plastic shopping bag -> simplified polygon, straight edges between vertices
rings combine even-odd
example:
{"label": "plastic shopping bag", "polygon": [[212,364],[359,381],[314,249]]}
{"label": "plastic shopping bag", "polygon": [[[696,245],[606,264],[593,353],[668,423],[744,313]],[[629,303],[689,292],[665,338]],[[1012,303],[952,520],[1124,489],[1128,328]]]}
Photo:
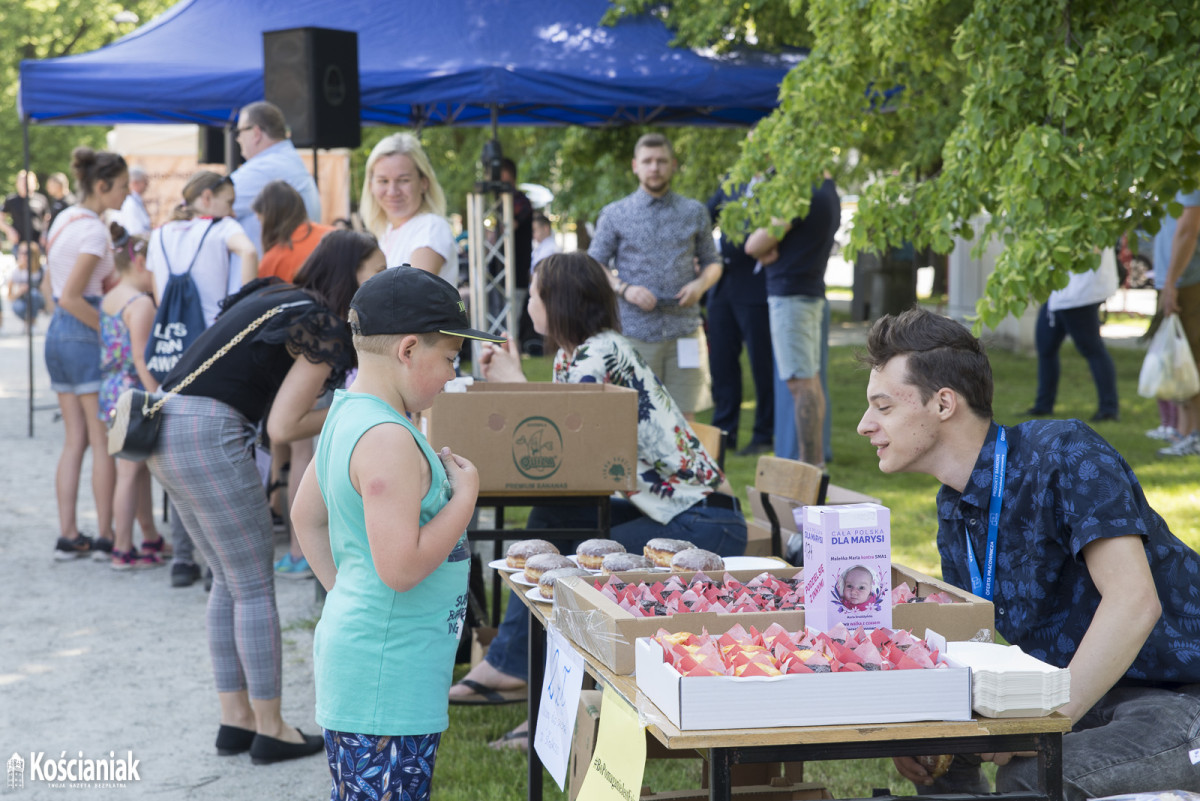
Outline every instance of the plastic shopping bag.
{"label": "plastic shopping bag", "polygon": [[1173,314],[1165,318],[1152,339],[1139,376],[1138,393],[1142,397],[1176,401],[1188,399],[1200,393],[1200,375],[1178,316]]}

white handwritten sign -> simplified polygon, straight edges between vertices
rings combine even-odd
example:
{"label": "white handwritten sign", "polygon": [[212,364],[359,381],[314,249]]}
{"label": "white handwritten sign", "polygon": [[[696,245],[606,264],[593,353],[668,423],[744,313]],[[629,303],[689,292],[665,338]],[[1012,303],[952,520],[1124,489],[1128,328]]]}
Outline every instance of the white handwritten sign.
{"label": "white handwritten sign", "polygon": [[537,755],[560,789],[564,790],[569,766],[570,746],[573,736],[584,671],[584,661],[553,625],[547,625],[546,664],[534,744]]}

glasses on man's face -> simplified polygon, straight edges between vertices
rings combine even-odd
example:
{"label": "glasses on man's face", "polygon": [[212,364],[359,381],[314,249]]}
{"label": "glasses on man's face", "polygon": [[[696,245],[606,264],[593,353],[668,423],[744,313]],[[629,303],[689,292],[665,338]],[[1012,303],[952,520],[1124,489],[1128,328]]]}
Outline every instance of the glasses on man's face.
{"label": "glasses on man's face", "polygon": [[236,135],[239,136],[243,133],[251,130],[256,126],[252,125],[236,128]]}

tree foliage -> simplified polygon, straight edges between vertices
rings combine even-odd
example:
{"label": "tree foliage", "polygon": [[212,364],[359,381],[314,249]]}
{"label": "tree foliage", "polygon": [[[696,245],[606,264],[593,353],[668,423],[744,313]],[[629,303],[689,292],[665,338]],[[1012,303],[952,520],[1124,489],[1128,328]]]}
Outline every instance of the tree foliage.
{"label": "tree foliage", "polygon": [[[121,11],[134,12],[143,23],[170,7],[174,0],[130,0],[123,2],[108,0],[6,0],[0,4],[0,107],[14,110],[0,115],[0,188],[12,188],[15,174],[24,164],[21,122],[16,110],[20,60],[72,55],[97,49],[132,31],[134,24],[114,22],[114,17]],[[42,176],[57,171],[69,172],[71,149],[80,144],[103,148],[107,128],[98,126],[64,126],[30,125],[31,167]]]}
{"label": "tree foliage", "polygon": [[[1135,224],[1155,231],[1164,205],[1177,189],[1195,187],[1200,160],[1200,0],[856,0],[790,0],[791,28],[774,17],[775,4],[734,3],[728,0],[678,0],[661,11],[685,44],[746,39],[746,32],[770,30],[769,44],[808,43],[812,53],[781,84],[780,106],[744,145],[732,176],[741,181],[774,167],[776,176],[757,191],[751,207],[727,206],[727,225],[792,216],[806,209],[811,184],[826,170],[851,170],[870,179],[860,197],[851,250],[885,250],[908,241],[948,253],[957,235],[983,243],[996,236],[1006,244],[976,312],[989,326],[1066,284],[1070,273],[1096,265],[1095,248],[1109,246]],[[771,5],[771,26],[746,17]],[[652,5],[644,0],[623,5],[630,12]]]}

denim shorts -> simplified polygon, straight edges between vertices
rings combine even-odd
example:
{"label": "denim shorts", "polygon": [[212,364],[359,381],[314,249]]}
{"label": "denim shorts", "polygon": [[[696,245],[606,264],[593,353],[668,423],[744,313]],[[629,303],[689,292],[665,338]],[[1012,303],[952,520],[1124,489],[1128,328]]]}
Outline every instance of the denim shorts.
{"label": "denim shorts", "polygon": [[[45,339],[45,361],[53,392],[81,395],[98,393],[102,383],[101,360],[99,333],[59,306],[52,316]],[[98,310],[101,298],[88,296],[84,299]]]}
{"label": "denim shorts", "polygon": [[804,379],[816,377],[820,369],[822,322],[826,300],[820,297],[795,295],[791,296],[768,296],[768,306],[772,344],[779,378],[784,381],[797,378]]}

